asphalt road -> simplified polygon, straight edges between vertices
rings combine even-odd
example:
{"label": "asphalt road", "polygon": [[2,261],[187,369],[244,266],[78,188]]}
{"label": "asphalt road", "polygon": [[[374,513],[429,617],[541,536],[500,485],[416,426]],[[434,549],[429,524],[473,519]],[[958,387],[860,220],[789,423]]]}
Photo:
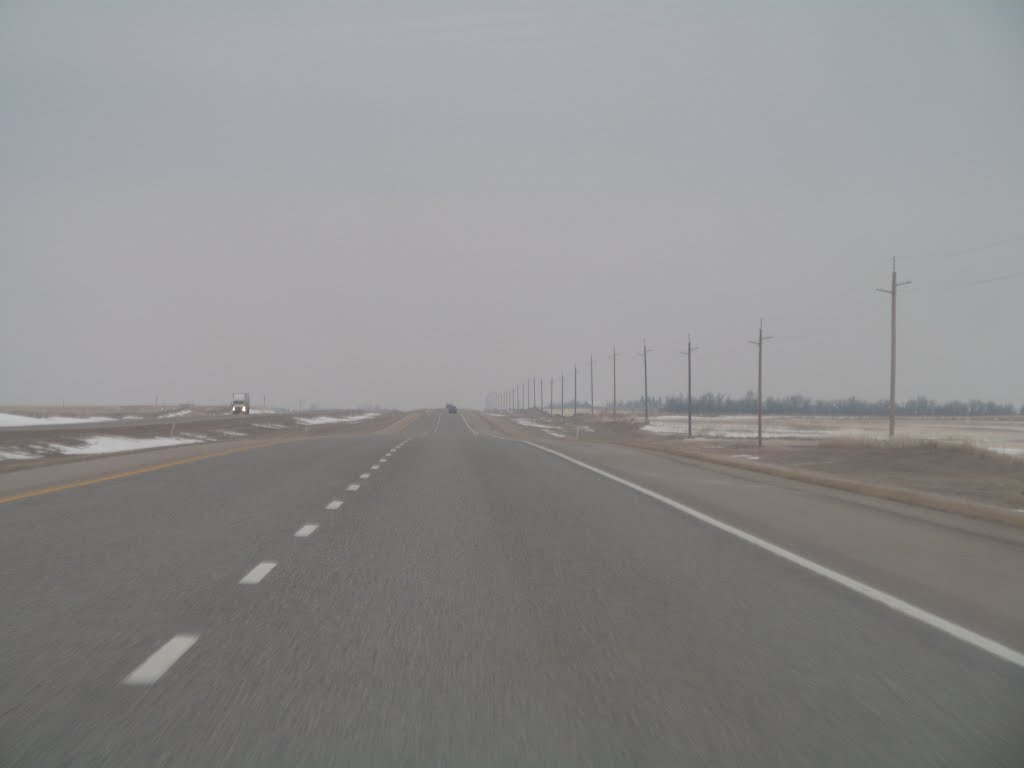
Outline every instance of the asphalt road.
{"label": "asphalt road", "polygon": [[[196,766],[437,765],[1018,766],[1024,764],[1024,668],[885,606],[645,495],[527,444],[472,432],[462,414],[430,413],[397,435],[339,436],[275,445],[0,505],[0,764],[21,766],[94,765]],[[774,487],[772,504],[807,505],[806,497]]]}

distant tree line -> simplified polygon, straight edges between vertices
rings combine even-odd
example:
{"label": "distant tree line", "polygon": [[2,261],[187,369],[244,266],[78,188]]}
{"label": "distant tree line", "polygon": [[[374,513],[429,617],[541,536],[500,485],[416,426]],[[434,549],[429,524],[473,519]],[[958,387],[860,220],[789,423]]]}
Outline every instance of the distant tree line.
{"label": "distant tree line", "polygon": [[[887,416],[889,407],[888,399],[873,401],[853,397],[828,400],[808,398],[799,394],[783,397],[766,397],[763,410],[767,414],[790,415],[824,415]],[[978,400],[955,400],[941,403],[922,396],[897,404],[897,414],[907,416],[1007,416],[1024,413],[1024,406],[1017,408],[1012,404]],[[732,397],[719,393],[705,393],[693,399],[693,413],[701,415],[756,414],[757,404],[755,392],[749,391],[742,397]],[[673,413],[687,413],[687,402],[685,394],[662,398],[653,396],[649,402],[649,410]],[[642,399],[618,403],[621,410],[643,411],[644,403]]]}

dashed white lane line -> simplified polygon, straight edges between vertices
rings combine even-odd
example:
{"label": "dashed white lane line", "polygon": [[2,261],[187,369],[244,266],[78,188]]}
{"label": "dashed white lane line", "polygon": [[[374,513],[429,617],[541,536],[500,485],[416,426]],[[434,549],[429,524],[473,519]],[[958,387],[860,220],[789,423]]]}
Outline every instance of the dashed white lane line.
{"label": "dashed white lane line", "polygon": [[317,530],[318,525],[314,524],[305,524],[296,531],[294,535],[296,537],[307,537]]}
{"label": "dashed white lane line", "polygon": [[346,491],[358,491],[361,485],[354,483],[347,485]]}
{"label": "dashed white lane line", "polygon": [[384,457],[379,460],[380,463],[386,463],[388,462],[388,458],[386,457]]}
{"label": "dashed white lane line", "polygon": [[239,583],[247,585],[257,584],[276,566],[276,562],[263,561],[259,564],[241,579]]}
{"label": "dashed white lane line", "polygon": [[438,418],[438,420],[433,431],[434,432],[436,433],[441,421],[441,416],[439,413]]}
{"label": "dashed white lane line", "polygon": [[360,479],[364,479],[363,480],[371,478],[369,477],[371,476],[367,473],[363,473],[360,475]]}
{"label": "dashed white lane line", "polygon": [[469,424],[464,415],[465,414],[460,414],[464,423],[469,430],[474,436],[478,435],[477,431],[472,428]]}
{"label": "dashed white lane line", "polygon": [[177,660],[181,658],[198,640],[198,635],[181,634],[173,637],[124,679],[123,683],[129,685],[150,685],[159,680]]}
{"label": "dashed white lane line", "polygon": [[371,470],[379,470],[380,468],[379,462],[378,464],[371,465]]}
{"label": "dashed white lane line", "polygon": [[326,509],[331,510],[335,510],[341,507],[344,501],[340,500],[333,500],[326,505]]}
{"label": "dashed white lane line", "polygon": [[1016,650],[874,587],[859,581],[784,548],[642,486],[567,455],[541,445],[527,441],[522,442],[578,466],[649,497],[750,544],[833,582],[897,612],[1019,667],[1024,668],[1024,653]]}

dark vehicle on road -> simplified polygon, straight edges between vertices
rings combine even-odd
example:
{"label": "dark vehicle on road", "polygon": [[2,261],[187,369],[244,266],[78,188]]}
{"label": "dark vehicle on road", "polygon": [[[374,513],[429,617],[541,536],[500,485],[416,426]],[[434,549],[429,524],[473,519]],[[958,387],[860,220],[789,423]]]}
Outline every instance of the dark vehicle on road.
{"label": "dark vehicle on road", "polygon": [[450,403],[446,405],[448,413],[453,414],[457,413],[457,407],[453,404]]}

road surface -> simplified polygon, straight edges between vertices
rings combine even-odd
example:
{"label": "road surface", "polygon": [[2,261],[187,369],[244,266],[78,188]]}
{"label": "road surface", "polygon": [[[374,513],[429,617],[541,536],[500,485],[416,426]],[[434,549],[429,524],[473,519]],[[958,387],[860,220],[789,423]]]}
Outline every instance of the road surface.
{"label": "road surface", "polygon": [[[192,766],[446,765],[1013,766],[1024,764],[1024,667],[997,649],[1013,649],[1020,616],[979,615],[974,631],[1002,630],[994,651],[965,641],[626,485],[526,443],[496,437],[475,415],[430,412],[392,434],[338,435],[267,446],[0,504],[0,764],[14,766],[101,765]],[[774,484],[759,499],[747,481],[706,470],[699,492],[724,510],[782,505],[791,511],[819,503],[807,492]],[[972,618],[955,595],[948,606],[958,627]],[[994,538],[987,544],[996,559],[1021,548]],[[831,505],[857,504],[835,493]]]}

